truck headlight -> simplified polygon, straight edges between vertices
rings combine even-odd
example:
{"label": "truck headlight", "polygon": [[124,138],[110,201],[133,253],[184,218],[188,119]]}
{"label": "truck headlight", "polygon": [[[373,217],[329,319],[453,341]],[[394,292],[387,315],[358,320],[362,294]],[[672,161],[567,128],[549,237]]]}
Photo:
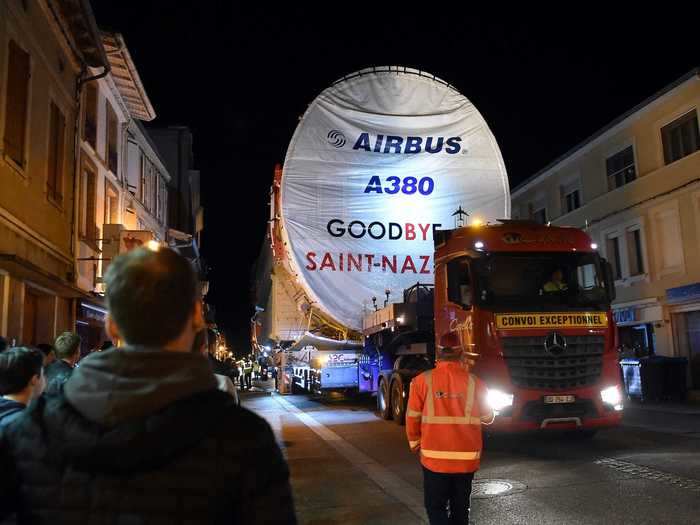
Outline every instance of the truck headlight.
{"label": "truck headlight", "polygon": [[487,403],[491,409],[497,412],[502,410],[513,405],[513,400],[514,396],[512,395],[496,389],[488,389],[487,398]]}
{"label": "truck headlight", "polygon": [[613,406],[615,410],[619,411],[623,409],[622,400],[622,395],[619,388],[617,386],[614,386],[603,389],[601,392],[601,398],[604,404]]}

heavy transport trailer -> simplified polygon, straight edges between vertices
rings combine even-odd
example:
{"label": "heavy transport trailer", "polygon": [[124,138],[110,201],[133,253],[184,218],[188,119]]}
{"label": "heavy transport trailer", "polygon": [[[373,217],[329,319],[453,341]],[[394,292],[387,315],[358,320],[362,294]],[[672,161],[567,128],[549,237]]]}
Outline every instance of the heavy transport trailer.
{"label": "heavy transport trailer", "polygon": [[[360,360],[360,390],[377,392],[377,410],[383,418],[404,424],[410,382],[413,377],[434,365],[435,345],[460,346],[472,355],[474,373],[485,381],[489,389],[488,402],[498,414],[490,432],[513,432],[552,429],[579,429],[592,436],[597,429],[618,425],[621,419],[622,393],[616,349],[616,332],[609,305],[615,296],[611,267],[597,252],[588,235],[577,229],[544,226],[525,221],[503,221],[495,225],[475,226],[439,232],[435,240],[435,286],[416,284],[405,291],[403,303],[391,304],[366,316],[364,322],[365,348]],[[557,271],[561,272],[563,289],[554,291],[549,279]]]}
{"label": "heavy transport trailer", "polygon": [[[559,428],[593,429],[619,423],[622,405],[614,326],[609,306],[614,294],[610,266],[601,259],[584,231],[513,221],[495,222],[510,215],[508,180],[498,144],[479,111],[450,84],[420,70],[391,66],[369,68],[341,78],[318,95],[305,111],[290,142],[283,167],[277,166],[270,194],[269,229],[256,270],[255,314],[251,320],[251,339],[255,349],[290,344],[310,351],[293,373],[297,385],[315,393],[337,388],[376,394],[381,415],[403,422],[411,378],[434,365],[436,345],[459,345],[475,355],[473,370],[489,385],[489,403],[499,414],[491,429],[507,431]],[[355,358],[332,360],[321,342],[299,346],[307,333],[337,342],[360,341]],[[375,309],[369,299],[386,289],[403,300]]]}
{"label": "heavy transport trailer", "polygon": [[434,367],[435,358],[433,302],[434,298],[434,285],[417,283],[403,292],[403,302],[390,304],[367,315],[363,320],[364,347],[359,364],[359,391],[376,394],[378,412],[383,419],[392,420],[403,425],[408,397],[408,391],[411,380],[420,373]]}

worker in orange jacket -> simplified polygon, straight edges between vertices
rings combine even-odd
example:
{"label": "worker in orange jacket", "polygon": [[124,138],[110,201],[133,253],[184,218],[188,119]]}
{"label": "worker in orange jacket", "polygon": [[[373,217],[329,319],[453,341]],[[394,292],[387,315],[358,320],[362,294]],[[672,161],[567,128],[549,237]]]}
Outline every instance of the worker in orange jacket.
{"label": "worker in orange jacket", "polygon": [[420,454],[424,475],[424,502],[431,525],[444,524],[467,524],[469,520],[470,497],[473,477],[479,467],[482,448],[482,424],[492,423],[495,415],[486,403],[487,389],[485,383],[468,371],[469,366],[460,347],[439,347],[437,366],[415,377],[411,383],[406,420],[406,431],[411,450]]}

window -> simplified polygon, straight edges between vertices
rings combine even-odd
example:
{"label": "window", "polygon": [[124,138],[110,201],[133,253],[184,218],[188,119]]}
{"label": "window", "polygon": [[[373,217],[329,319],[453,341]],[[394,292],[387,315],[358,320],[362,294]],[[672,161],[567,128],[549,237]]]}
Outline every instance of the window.
{"label": "window", "polygon": [[5,155],[13,160],[18,165],[24,168],[25,160],[29,84],[30,72],[30,56],[15,42],[10,39],[8,51],[8,66],[6,94],[5,119],[4,135],[3,139]]}
{"label": "window", "polygon": [[160,223],[164,224],[166,219],[167,199],[167,187],[165,182],[161,179],[159,182],[160,191],[159,194],[159,198],[160,206],[158,218]]}
{"label": "window", "polygon": [[118,153],[117,146],[118,124],[117,117],[108,102],[107,107],[107,139],[106,143],[107,157],[107,162],[108,168],[114,175],[118,175]]}
{"label": "window", "polygon": [[630,276],[641,275],[645,273],[643,258],[641,231],[638,227],[633,229],[628,229],[626,233],[626,237],[628,256],[629,270]]}
{"label": "window", "polygon": [[562,186],[561,185],[562,213],[569,213],[581,207],[580,189],[579,182],[580,181],[576,180]]}
{"label": "window", "polygon": [[472,304],[472,292],[471,281],[469,272],[468,259],[464,257],[448,262],[447,266],[448,300],[453,303],[467,307]]}
{"label": "window", "polygon": [[161,200],[161,192],[160,179],[160,175],[156,170],[156,174],[154,182],[154,190],[155,196],[154,200],[155,204],[154,213],[156,219],[160,220]]}
{"label": "window", "polygon": [[84,140],[90,144],[94,151],[98,148],[96,147],[97,135],[97,88],[94,84],[88,83],[86,88],[85,101],[85,116],[83,134]]}
{"label": "window", "polygon": [[607,258],[612,267],[615,280],[622,279],[622,267],[620,255],[620,237],[610,235],[606,239],[606,252]]}
{"label": "window", "polygon": [[88,245],[97,251],[97,240],[99,237],[99,231],[96,224],[96,197],[97,179],[95,171],[85,165],[81,179],[82,181],[81,202],[82,214],[81,212],[80,233],[81,237]]}
{"label": "window", "polygon": [[635,180],[636,176],[633,147],[630,146],[610,157],[606,161],[606,167],[608,183],[608,189],[613,190]]}
{"label": "window", "polygon": [[665,162],[669,164],[686,156],[700,149],[700,133],[698,129],[698,123],[697,112],[693,110],[665,126],[661,130]]}
{"label": "window", "polygon": [[536,222],[540,224],[546,224],[547,222],[547,217],[546,208],[542,208],[535,210],[532,214],[532,219]]}
{"label": "window", "polygon": [[141,202],[145,202],[146,190],[146,180],[147,160],[145,156],[141,151],[140,159],[139,172],[139,180],[138,197]]}
{"label": "window", "polygon": [[48,159],[47,194],[50,199],[59,204],[62,203],[63,176],[65,141],[65,118],[56,104],[52,102],[50,106],[49,138]]}
{"label": "window", "polygon": [[592,262],[583,262],[577,266],[577,274],[578,284],[581,289],[585,291],[592,290],[603,285],[598,279],[598,275],[596,265]]}
{"label": "window", "polygon": [[145,204],[146,208],[149,212],[153,212],[153,194],[154,168],[153,164],[149,161],[148,166],[146,184],[147,192]]}
{"label": "window", "polygon": [[106,183],[104,213],[104,224],[119,224],[119,197],[116,189],[111,183]]}

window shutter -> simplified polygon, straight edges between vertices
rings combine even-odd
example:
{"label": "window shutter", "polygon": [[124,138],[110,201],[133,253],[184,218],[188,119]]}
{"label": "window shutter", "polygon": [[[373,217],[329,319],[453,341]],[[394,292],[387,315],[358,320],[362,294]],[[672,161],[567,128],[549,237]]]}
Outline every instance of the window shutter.
{"label": "window shutter", "polygon": [[65,133],[65,118],[55,104],[51,102],[50,117],[48,163],[47,190],[50,197],[58,203],[62,202],[63,167],[64,159]]}
{"label": "window shutter", "polygon": [[6,103],[6,117],[4,139],[4,145],[5,153],[19,165],[24,167],[25,144],[26,128],[27,124],[28,92],[30,72],[30,56],[11,39],[9,43]]}

